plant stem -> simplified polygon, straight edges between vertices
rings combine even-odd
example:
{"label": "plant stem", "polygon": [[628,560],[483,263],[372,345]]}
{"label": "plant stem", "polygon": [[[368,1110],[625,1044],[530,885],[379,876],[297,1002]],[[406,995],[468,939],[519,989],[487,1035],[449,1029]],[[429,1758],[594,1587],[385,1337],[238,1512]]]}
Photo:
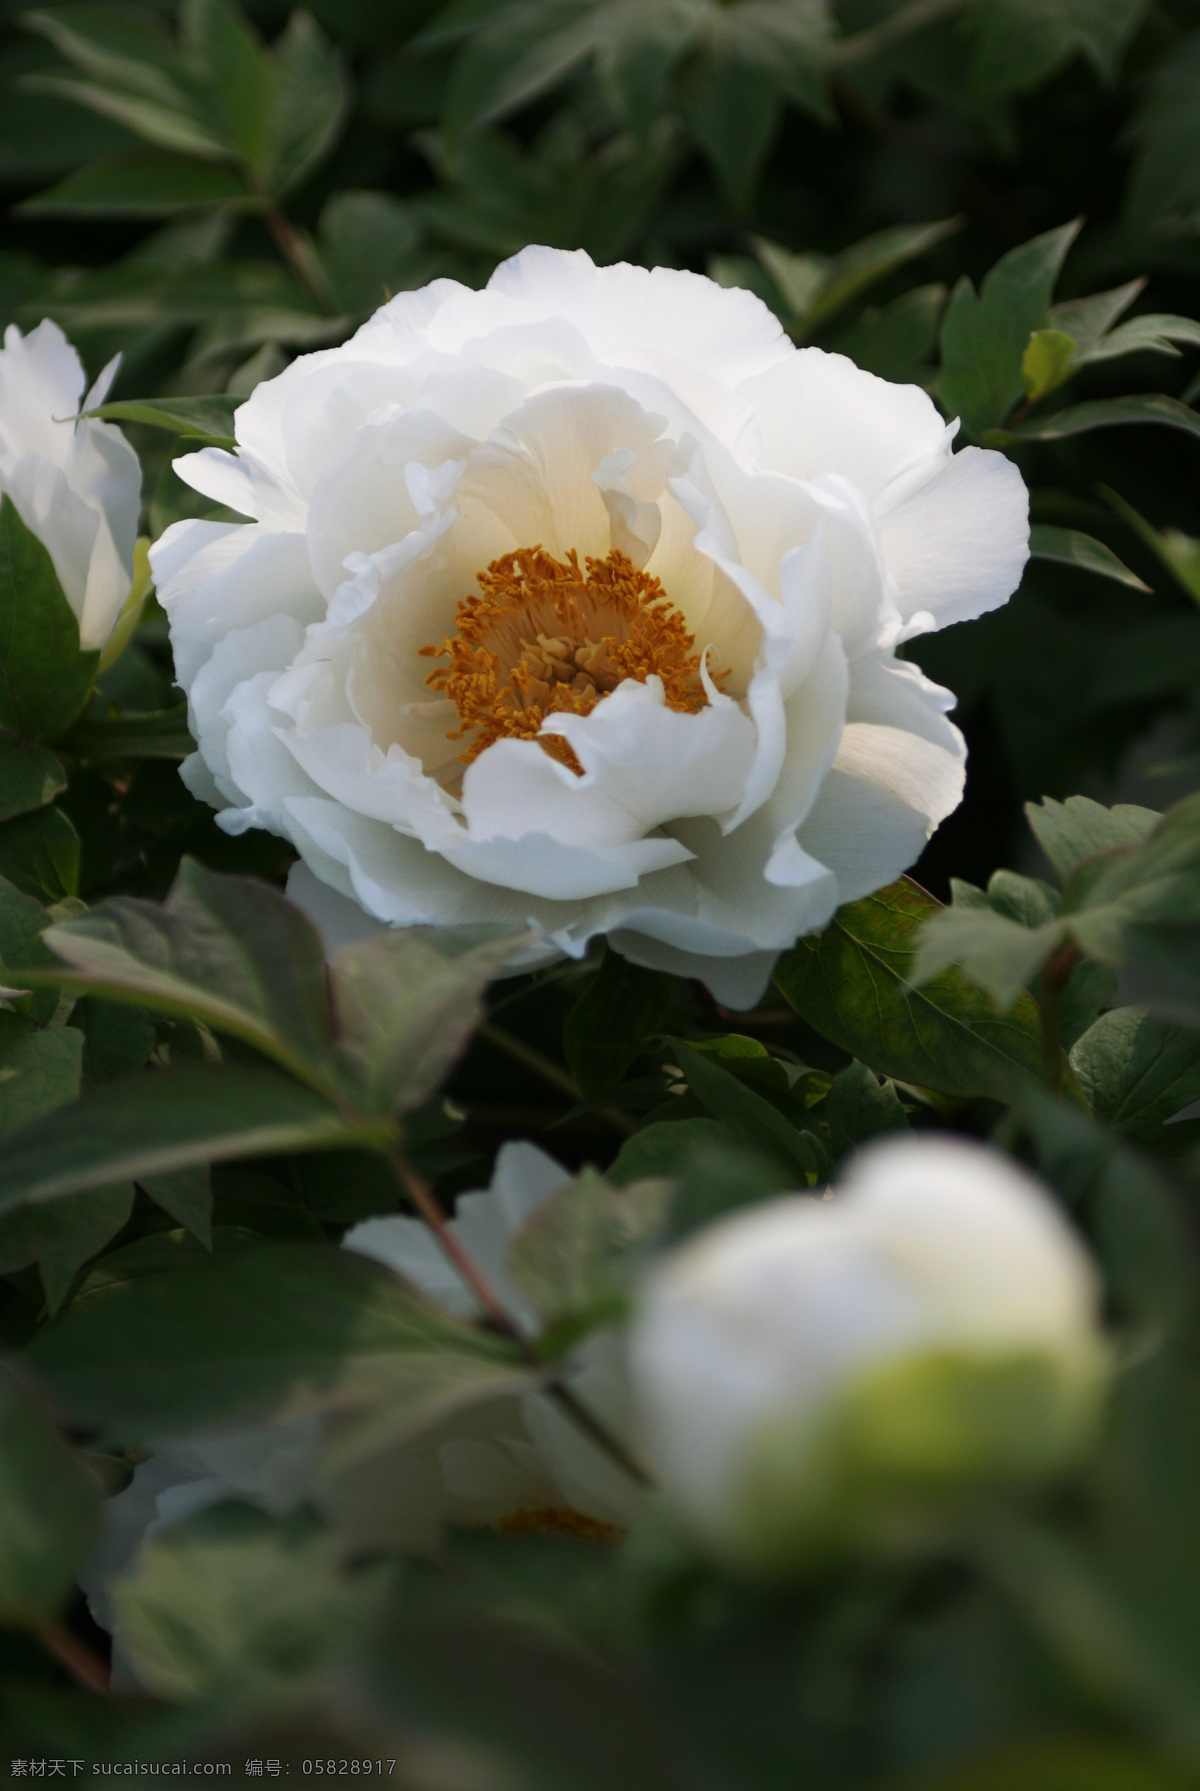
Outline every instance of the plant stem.
{"label": "plant stem", "polygon": [[96,1693],[107,1694],[110,1689],[110,1668],[107,1662],[87,1644],[60,1625],[48,1625],[37,1632],[39,1640],[46,1649],[79,1684]]}
{"label": "plant stem", "polygon": [[[515,1343],[530,1366],[544,1372],[545,1367],[529,1339],[522,1334],[482,1272],[459,1243],[434,1192],[398,1149],[388,1153],[391,1167],[423,1219],[429,1225],[445,1255],[473,1293],[496,1326]],[[649,1486],[649,1477],[621,1443],[560,1378],[554,1377],[546,1384],[546,1392],[603,1451],[638,1485]]]}
{"label": "plant stem", "polygon": [[1069,977],[1083,954],[1074,940],[1065,940],[1042,968],[1039,1001],[1042,1036],[1043,1080],[1048,1091],[1056,1096],[1061,1094],[1065,1064],[1065,1054],[1062,1041],[1061,1018],[1062,997]]}
{"label": "plant stem", "polygon": [[332,296],[322,270],[308,245],[295,229],[278,204],[272,202],[265,211],[265,220],[283,256],[308,294],[322,311],[331,313],[333,309]]}
{"label": "plant stem", "polygon": [[549,1086],[565,1096],[574,1103],[582,1098],[580,1089],[572,1076],[540,1051],[494,1025],[484,1023],[478,1030],[478,1036],[536,1075]]}

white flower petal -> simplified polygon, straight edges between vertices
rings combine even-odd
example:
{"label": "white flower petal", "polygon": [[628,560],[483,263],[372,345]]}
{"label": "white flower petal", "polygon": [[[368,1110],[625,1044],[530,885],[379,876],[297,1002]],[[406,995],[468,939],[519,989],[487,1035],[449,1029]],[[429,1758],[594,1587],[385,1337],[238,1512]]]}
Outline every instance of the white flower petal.
{"label": "white flower petal", "polygon": [[927,630],[978,616],[1001,605],[1017,587],[1028,557],[1028,494],[1017,467],[999,452],[969,447],[934,464],[926,481],[880,514],[879,531],[884,559],[897,584],[899,610]]}

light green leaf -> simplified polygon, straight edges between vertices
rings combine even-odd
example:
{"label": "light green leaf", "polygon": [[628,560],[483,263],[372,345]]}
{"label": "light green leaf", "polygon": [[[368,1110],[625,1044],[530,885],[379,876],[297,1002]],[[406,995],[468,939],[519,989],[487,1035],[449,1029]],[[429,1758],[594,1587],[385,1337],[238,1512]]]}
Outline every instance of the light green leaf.
{"label": "light green leaf", "polygon": [[1023,393],[1023,359],[1032,333],[1046,327],[1050,298],[1064,259],[1080,227],[1078,220],[1040,236],[1005,254],[984,278],[978,296],[965,275],[954,288],[943,319],[941,333],[942,369],[938,391],[947,416],[959,416],[968,432],[976,437],[1004,422]]}
{"label": "light green leaf", "polygon": [[340,1543],[303,1514],[278,1522],[250,1506],[228,1504],[203,1512],[144,1546],[134,1572],[116,1585],[113,1605],[123,1648],[140,1682],[159,1697],[177,1701],[220,1697],[236,1706],[249,1703],[259,1717],[275,1703],[314,1694],[316,1682],[372,1626],[394,1571],[383,1563],[352,1574],[342,1566]]}
{"label": "light green leaf", "polygon": [[207,1259],[198,1266],[126,1281],[45,1327],[25,1349],[27,1361],[58,1406],[74,1420],[126,1438],[171,1434],[190,1428],[333,1409],[389,1417],[393,1440],[482,1397],[508,1394],[532,1382],[515,1347],[429,1308],[390,1271],[363,1256],[322,1245],[277,1243]]}
{"label": "light green leaf", "polygon": [[1022,358],[1022,380],[1026,397],[1035,403],[1065,381],[1070,375],[1077,345],[1072,337],[1058,329],[1048,328],[1033,331]]}
{"label": "light green leaf", "polygon": [[240,399],[224,394],[216,394],[198,398],[126,400],[105,404],[82,414],[114,422],[131,422],[164,429],[209,445],[230,449],[237,445],[233,432],[233,416]]}
{"label": "light green leaf", "polygon": [[55,805],[16,817],[0,827],[0,875],[29,895],[52,903],[78,895],[81,850],[78,835],[66,814]]}
{"label": "light green leaf", "polygon": [[1123,1006],[1101,1015],[1074,1045],[1070,1061],[1095,1114],[1121,1135],[1142,1146],[1161,1151],[1180,1149],[1192,1141],[1196,1128],[1165,1124],[1200,1097],[1200,1037],[1136,1008]]}
{"label": "light green leaf", "polygon": [[567,1063],[585,1098],[597,1098],[615,1090],[651,1036],[664,1028],[674,1001],[675,985],[671,977],[635,965],[608,947],[597,975],[567,1016],[562,1034]]}
{"label": "light green leaf", "polygon": [[809,1025],[883,1076],[959,1098],[1009,1099],[1041,1074],[1041,1037],[1036,1009],[1028,996],[1019,995],[1010,1015],[998,1015],[987,996],[956,969],[947,969],[917,991],[911,984],[919,928],[939,911],[937,902],[905,880],[840,910],[832,924],[818,938],[802,940],[777,963],[774,980],[783,995]]}
{"label": "light green leaf", "polygon": [[1105,577],[1134,589],[1145,592],[1151,589],[1119,559],[1105,544],[1086,534],[1074,529],[1037,524],[1030,531],[1030,552],[1033,557],[1058,562]]}
{"label": "light green leaf", "polygon": [[253,208],[261,202],[234,169],[162,151],[130,151],[84,165],[47,190],[22,203],[20,210],[25,216],[81,215],[147,217],[167,217],[179,212],[212,207]]}
{"label": "light green leaf", "polygon": [[66,788],[66,777],[61,764],[53,754],[38,746],[0,738],[0,824],[18,815],[44,807]]}
{"label": "light green leaf", "polygon": [[5,1367],[0,1366],[0,1624],[13,1628],[40,1627],[55,1622],[75,1589],[75,1576],[93,1546],[99,1529],[101,1496],[99,1482],[67,1447],[46,1415]]}
{"label": "light green leaf", "polygon": [[79,623],[62,589],[48,551],[24,523],[7,493],[0,497],[0,731],[23,738],[54,739],[82,709],[93,681],[99,654],[80,650]]}
{"label": "light green leaf", "polygon": [[1120,804],[1109,808],[1084,796],[1071,796],[1063,803],[1050,798],[1025,805],[1026,818],[1061,884],[1067,882],[1083,862],[1097,854],[1122,846],[1137,844],[1149,834],[1162,818],[1156,811],[1128,804]]}
{"label": "light green leaf", "polygon": [[157,1012],[198,1019],[213,1028],[244,1039],[304,1079],[324,1088],[331,1072],[330,1049],[332,1027],[323,950],[318,935],[300,911],[270,887],[242,878],[216,876],[186,858],[163,905],[122,897],[101,903],[84,915],[47,930],[45,941],[65,966],[55,979],[78,992],[131,1003]]}
{"label": "light green leaf", "polygon": [[0,1145],[0,1214],[21,1205],[53,1200],[81,1189],[163,1174],[233,1158],[343,1147],[371,1147],[388,1141],[382,1129],[351,1125],[333,1107],[302,1086],[265,1070],[184,1065],[164,1071],[147,1070],[86,1092],[77,1102],[23,1128]]}

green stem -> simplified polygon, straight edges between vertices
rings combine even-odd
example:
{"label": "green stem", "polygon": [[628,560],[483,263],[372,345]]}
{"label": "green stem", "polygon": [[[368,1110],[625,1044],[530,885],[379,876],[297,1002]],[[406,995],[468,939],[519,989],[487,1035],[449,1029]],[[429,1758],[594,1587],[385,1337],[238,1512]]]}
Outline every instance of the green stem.
{"label": "green stem", "polygon": [[573,1103],[583,1098],[578,1085],[570,1074],[537,1049],[499,1028],[486,1023],[478,1029],[478,1036],[530,1071]]}
{"label": "green stem", "polygon": [[265,220],[283,256],[308,294],[322,311],[332,314],[334,308],[331,293],[323,272],[308,244],[296,230],[278,204],[272,201],[268,204],[264,213]]}

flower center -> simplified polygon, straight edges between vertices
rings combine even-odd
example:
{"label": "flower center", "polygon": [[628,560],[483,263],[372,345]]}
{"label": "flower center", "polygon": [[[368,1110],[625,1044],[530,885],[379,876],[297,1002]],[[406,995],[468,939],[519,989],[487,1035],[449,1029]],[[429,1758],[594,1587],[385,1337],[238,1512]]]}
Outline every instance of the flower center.
{"label": "flower center", "polygon": [[538,733],[545,718],[556,713],[587,714],[625,679],[661,678],[668,707],[693,713],[707,703],[693,636],[657,578],[636,569],[630,559],[615,548],[602,560],[589,557],[582,573],[575,550],[559,561],[537,546],[505,554],[476,575],[480,592],[457,603],[455,636],[420,650],[423,655],[449,661],[428,675],[427,682],[453,701],[461,724],[448,738],[473,737],[460,757],[467,765],[500,737],[536,738],[543,750],[581,776],[583,771],[566,739]]}
{"label": "flower center", "polygon": [[545,1506],[533,1508],[522,1507],[500,1517],[490,1527],[500,1535],[557,1535],[612,1546],[622,1539],[623,1532],[616,1526],[590,1517],[567,1506]]}

